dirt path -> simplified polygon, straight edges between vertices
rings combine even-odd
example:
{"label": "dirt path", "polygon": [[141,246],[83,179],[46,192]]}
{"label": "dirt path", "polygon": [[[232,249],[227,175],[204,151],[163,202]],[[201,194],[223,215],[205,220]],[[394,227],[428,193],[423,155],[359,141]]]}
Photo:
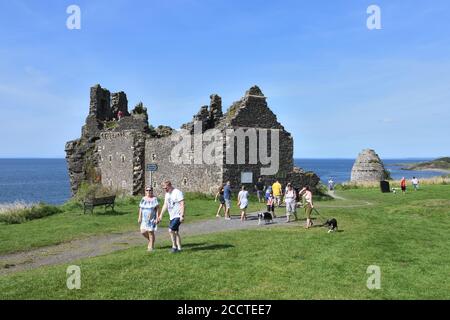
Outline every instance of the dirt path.
{"label": "dirt path", "polygon": [[[39,248],[28,251],[2,255],[0,257],[0,276],[15,272],[33,269],[45,266],[67,263],[81,259],[103,255],[137,246],[142,246],[144,251],[146,247],[145,239],[141,236],[139,232],[129,232],[125,233],[117,233],[95,236],[51,246]],[[189,223],[182,225],[181,232],[182,238],[194,235],[208,234],[226,231],[246,229],[259,227],[263,228],[281,226],[298,226],[297,223],[285,224],[285,217],[274,219],[274,224],[264,225],[266,224],[258,225],[257,214],[249,214],[247,222],[241,222],[238,217],[233,217],[233,220],[229,221],[217,218],[217,219],[193,223]],[[168,240],[170,239],[166,228],[160,228],[157,232],[156,236],[159,243],[163,240]]]}
{"label": "dirt path", "polygon": [[[329,206],[320,204],[320,208],[353,208],[369,206],[375,205],[372,203],[364,200],[362,204],[344,205],[333,205]],[[334,191],[328,191],[327,194],[328,195],[334,199],[337,200],[346,201],[350,201],[349,199],[336,195]]]}

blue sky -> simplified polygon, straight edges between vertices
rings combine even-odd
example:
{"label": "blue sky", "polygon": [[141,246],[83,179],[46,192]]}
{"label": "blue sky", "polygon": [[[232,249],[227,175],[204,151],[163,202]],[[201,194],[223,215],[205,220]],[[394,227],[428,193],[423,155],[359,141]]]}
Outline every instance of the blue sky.
{"label": "blue sky", "polygon": [[[79,137],[89,107],[89,87],[97,83],[113,92],[122,90],[127,93],[130,109],[141,100],[149,109],[150,124],[165,124],[178,128],[182,123],[190,121],[201,105],[208,104],[211,92],[222,96],[225,108],[241,97],[248,88],[255,84],[259,85],[267,97],[270,106],[286,129],[294,135],[296,158],[354,158],[363,148],[372,147],[384,158],[449,156],[450,113],[450,2],[445,0],[421,1],[411,0],[367,1],[363,0],[309,1],[194,0],[148,1],[97,0],[46,1],[2,0],[0,6],[0,132],[2,139],[0,157],[64,157],[64,142]],[[76,3],[81,9],[81,30],[67,30],[66,25],[66,7]],[[382,30],[367,30],[367,6],[375,4],[381,7]]]}

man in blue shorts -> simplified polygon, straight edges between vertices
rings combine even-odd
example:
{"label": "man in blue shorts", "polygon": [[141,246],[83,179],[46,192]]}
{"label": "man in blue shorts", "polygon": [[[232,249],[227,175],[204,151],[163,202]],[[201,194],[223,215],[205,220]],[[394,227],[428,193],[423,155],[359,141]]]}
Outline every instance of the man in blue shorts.
{"label": "man in blue shorts", "polygon": [[231,220],[230,212],[231,204],[231,183],[232,182],[228,181],[225,186],[224,189],[225,208],[225,219],[227,220]]}
{"label": "man in blue shorts", "polygon": [[181,238],[179,232],[179,228],[180,224],[184,221],[184,213],[185,209],[184,202],[184,197],[183,193],[179,190],[173,187],[170,181],[166,181],[163,185],[163,189],[165,190],[165,199],[163,207],[160,214],[158,218],[158,222],[162,220],[163,215],[167,209],[169,213],[170,219],[169,227],[169,231],[172,242],[172,247],[171,252],[174,253],[181,251]]}

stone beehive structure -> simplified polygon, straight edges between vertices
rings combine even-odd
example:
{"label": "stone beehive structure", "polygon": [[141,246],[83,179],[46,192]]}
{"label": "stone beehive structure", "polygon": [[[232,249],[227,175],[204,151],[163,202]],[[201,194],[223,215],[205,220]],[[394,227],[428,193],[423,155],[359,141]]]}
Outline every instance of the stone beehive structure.
{"label": "stone beehive structure", "polygon": [[385,168],[383,163],[378,155],[374,150],[370,149],[365,149],[360,153],[353,166],[351,174],[351,182],[371,182],[380,181],[388,179],[389,175]]}
{"label": "stone beehive structure", "polygon": [[[73,195],[75,194],[83,181],[99,182],[108,187],[132,195],[141,194],[147,184],[157,187],[166,180],[170,180],[178,187],[186,191],[208,193],[216,191],[218,186],[230,180],[233,186],[237,187],[242,184],[248,184],[250,191],[260,176],[268,183],[272,183],[277,178],[282,183],[292,182],[298,188],[309,185],[314,189],[321,179],[313,172],[305,172],[293,166],[293,138],[277,120],[276,116],[267,105],[266,98],[257,86],[250,88],[240,100],[234,103],[226,113],[222,112],[222,99],[216,94],[210,95],[210,105],[202,106],[191,122],[184,124],[179,131],[166,126],[160,126],[155,129],[148,124],[147,109],[140,103],[129,113],[125,92],[111,93],[97,84],[91,90],[89,114],[83,127],[81,138],[66,143],[66,156]],[[225,143],[218,145],[224,152],[218,160],[213,163],[198,162],[195,153],[196,142],[195,129],[200,122],[202,133],[213,131],[226,139],[229,130],[243,130],[246,134],[243,149],[239,149],[237,142],[232,153],[234,158],[230,161]],[[252,152],[260,156],[260,132],[274,130],[279,133],[279,165],[277,171],[270,175],[260,175],[262,169],[268,166],[262,160],[255,163],[251,159],[249,146],[253,137],[258,150]],[[172,160],[173,153],[180,141],[180,132],[189,133],[193,148],[181,152],[188,162],[178,163]],[[158,170],[151,173],[145,170],[148,164],[157,164]],[[235,160],[243,154],[246,161],[242,163]],[[116,114],[120,109],[124,117],[118,120]],[[265,147],[271,151],[272,140],[270,139]],[[200,148],[206,149],[208,145],[200,140]],[[254,128],[256,137],[248,133]]]}

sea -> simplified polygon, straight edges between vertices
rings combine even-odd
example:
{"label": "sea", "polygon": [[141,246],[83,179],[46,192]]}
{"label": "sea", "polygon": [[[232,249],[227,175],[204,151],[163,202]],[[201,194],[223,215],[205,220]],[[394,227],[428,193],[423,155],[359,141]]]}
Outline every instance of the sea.
{"label": "sea", "polygon": [[[61,204],[67,201],[71,197],[69,179],[66,161],[65,159],[0,159],[0,204],[9,203],[20,201],[27,203],[33,203],[44,202],[50,204]],[[318,174],[325,184],[331,177],[336,183],[349,182],[354,159],[295,159],[295,165],[302,168],[307,171],[312,171]],[[404,176],[410,180],[413,176],[420,178],[426,178],[443,175],[444,173],[433,171],[412,171],[402,170],[405,164],[433,160],[431,159],[410,159],[391,159],[383,160],[386,167],[391,173],[392,178],[399,179]]]}

